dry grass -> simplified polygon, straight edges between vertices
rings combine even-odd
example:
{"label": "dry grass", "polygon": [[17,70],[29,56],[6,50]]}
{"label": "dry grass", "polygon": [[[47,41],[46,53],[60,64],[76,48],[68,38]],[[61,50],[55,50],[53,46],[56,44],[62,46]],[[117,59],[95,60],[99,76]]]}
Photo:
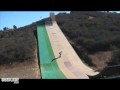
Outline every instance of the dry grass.
{"label": "dry grass", "polygon": [[111,51],[106,51],[108,52],[98,52],[94,54],[88,56],[92,59],[92,63],[96,65],[96,67],[92,67],[95,69],[93,70],[101,71],[107,66],[107,62],[109,62],[110,61],[112,56]]}

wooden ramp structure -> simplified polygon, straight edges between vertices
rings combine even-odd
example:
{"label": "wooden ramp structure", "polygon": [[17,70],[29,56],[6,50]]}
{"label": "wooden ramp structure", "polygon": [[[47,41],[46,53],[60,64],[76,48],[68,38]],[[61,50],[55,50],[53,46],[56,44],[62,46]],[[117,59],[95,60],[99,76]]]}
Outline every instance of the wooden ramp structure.
{"label": "wooden ramp structure", "polygon": [[77,54],[72,47],[63,33],[57,24],[56,20],[55,19],[54,13],[50,13],[51,21],[46,21],[45,26],[47,32],[51,45],[52,48],[54,53],[55,58],[56,59],[51,62],[52,63],[56,61],[59,68],[66,77],[68,79],[89,79],[88,75],[89,76],[93,76],[98,74],[100,72],[96,72],[91,68],[89,67],[85,64],[84,64]]}

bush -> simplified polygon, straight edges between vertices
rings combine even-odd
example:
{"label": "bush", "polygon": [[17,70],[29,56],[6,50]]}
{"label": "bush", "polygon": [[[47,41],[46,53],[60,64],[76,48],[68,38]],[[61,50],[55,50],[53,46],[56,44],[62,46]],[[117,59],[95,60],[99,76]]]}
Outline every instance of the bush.
{"label": "bush", "polygon": [[17,29],[17,26],[15,25],[13,25],[13,29]]}
{"label": "bush", "polygon": [[113,51],[113,56],[112,54],[111,62],[107,63],[110,65],[120,65],[120,49],[117,49]]}

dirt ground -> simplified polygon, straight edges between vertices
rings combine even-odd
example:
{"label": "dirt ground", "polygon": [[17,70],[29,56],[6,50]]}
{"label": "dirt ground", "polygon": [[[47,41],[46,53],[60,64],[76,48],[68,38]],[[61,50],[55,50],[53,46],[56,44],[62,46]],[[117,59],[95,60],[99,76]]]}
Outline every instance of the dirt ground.
{"label": "dirt ground", "polygon": [[[32,61],[27,60],[21,63],[15,62],[12,64],[8,65],[4,65],[0,66],[0,78],[13,78],[28,79],[41,79],[40,71],[38,63],[37,52],[36,50],[35,52],[35,59]],[[97,71],[101,71],[107,66],[107,62],[109,62],[111,58],[112,55],[110,51],[106,52],[98,52],[94,54],[88,56],[92,59],[92,63],[96,65],[97,66],[92,68]]]}
{"label": "dirt ground", "polygon": [[25,61],[20,63],[16,62],[13,63],[9,65],[4,65],[0,66],[0,78],[13,78],[28,79],[40,79],[41,78],[40,73],[39,65],[38,64],[37,54],[35,51],[35,55],[36,57],[33,61],[27,60]]}
{"label": "dirt ground", "polygon": [[108,63],[111,59],[112,55],[111,51],[108,51],[104,52],[98,52],[94,54],[88,56],[92,59],[92,63],[96,65],[96,67],[93,67],[94,70],[101,71],[107,66],[107,61]]}

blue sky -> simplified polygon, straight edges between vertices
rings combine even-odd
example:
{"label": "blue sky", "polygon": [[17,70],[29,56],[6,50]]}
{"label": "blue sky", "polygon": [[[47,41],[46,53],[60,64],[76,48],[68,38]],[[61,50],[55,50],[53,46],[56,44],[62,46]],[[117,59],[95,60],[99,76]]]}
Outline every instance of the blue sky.
{"label": "blue sky", "polygon": [[[20,27],[28,25],[39,20],[44,18],[49,17],[49,15],[50,11],[0,11],[0,30],[3,30],[4,27],[13,28],[13,25],[17,25],[15,26]],[[68,12],[68,13],[71,11],[54,11],[55,15],[59,13],[60,12]],[[120,13],[120,11],[117,11],[115,12]]]}
{"label": "blue sky", "polygon": [[[0,11],[0,30],[3,30],[4,27],[13,28],[13,25],[17,25],[15,26],[20,27],[31,24],[33,22],[35,22],[39,20],[44,18],[49,17],[49,15],[50,11]],[[55,13],[54,11],[55,15],[59,13],[59,11],[55,11]],[[69,14],[69,11],[65,11],[63,12],[68,12]]]}

